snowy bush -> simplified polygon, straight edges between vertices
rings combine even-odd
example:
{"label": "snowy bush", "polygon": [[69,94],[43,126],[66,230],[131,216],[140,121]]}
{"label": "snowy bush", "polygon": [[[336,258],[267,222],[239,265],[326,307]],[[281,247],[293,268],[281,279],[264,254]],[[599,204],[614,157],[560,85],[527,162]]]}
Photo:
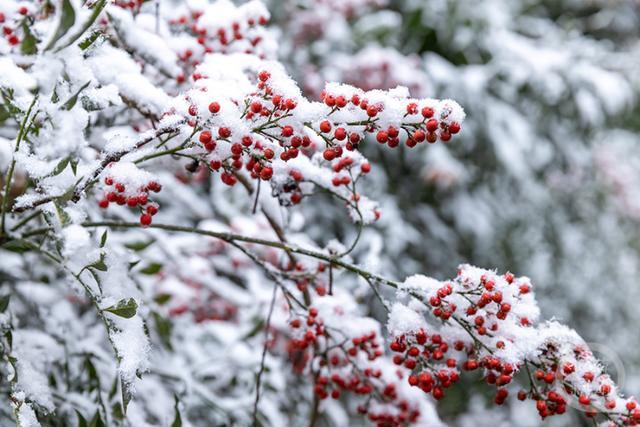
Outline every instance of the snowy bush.
{"label": "snowy bush", "polygon": [[[257,0],[235,5],[228,0],[94,1],[67,0],[23,1],[5,0],[0,3],[0,91],[0,164],[2,189],[0,235],[0,313],[3,405],[0,412],[2,425],[35,426],[330,425],[441,426],[437,402],[456,389],[456,382],[482,379],[497,406],[511,397],[530,403],[542,419],[565,413],[571,406],[598,425],[640,425],[640,407],[621,391],[578,333],[555,320],[542,321],[530,279],[463,264],[445,281],[418,274],[405,242],[424,241],[419,228],[404,225],[400,200],[416,198],[411,216],[422,206],[417,185],[407,185],[403,196],[383,187],[411,161],[440,192],[468,184],[480,164],[456,159],[455,146],[472,143],[475,131],[501,137],[499,119],[482,130],[455,100],[429,98],[433,79],[456,79],[471,86],[473,79],[435,59],[432,74],[422,69],[422,58],[368,42],[357,54],[350,42],[391,31],[401,13],[385,10],[387,1],[324,1],[309,5],[274,5],[276,25],[270,26],[270,10]],[[597,164],[608,184],[622,187],[633,173],[616,173],[608,166],[629,149],[622,143],[600,149]],[[625,107],[612,102],[601,110],[585,101],[592,93],[575,95],[586,123],[596,123],[602,115],[613,115]],[[490,207],[460,225],[482,235]],[[516,169],[525,163],[526,154],[503,147],[501,159]],[[452,205],[455,212],[479,210],[476,202],[460,197]],[[615,206],[636,206],[627,186]],[[478,101],[451,89],[479,113]],[[496,110],[512,108],[496,99],[484,100]],[[595,71],[588,67],[574,72],[586,80]],[[516,122],[514,132],[530,133],[528,125]],[[407,15],[421,9],[407,1]],[[403,282],[390,277],[413,272]],[[524,78],[515,70],[504,80]],[[532,86],[552,84],[541,77]],[[299,83],[288,74],[303,75]]]}

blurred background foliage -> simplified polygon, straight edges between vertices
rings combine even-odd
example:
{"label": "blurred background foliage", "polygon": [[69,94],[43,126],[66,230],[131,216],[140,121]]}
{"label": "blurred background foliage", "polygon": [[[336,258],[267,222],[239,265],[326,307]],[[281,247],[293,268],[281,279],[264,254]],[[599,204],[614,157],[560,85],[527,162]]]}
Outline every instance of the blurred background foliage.
{"label": "blurred background foliage", "polygon": [[[468,111],[463,134],[454,143],[410,151],[401,147],[391,155],[369,140],[364,153],[379,165],[371,186],[383,206],[383,217],[377,227],[382,232],[384,245],[374,233],[366,233],[360,254],[381,269],[392,269],[399,278],[420,271],[441,278],[451,277],[458,264],[465,262],[531,277],[545,317],[556,317],[576,328],[589,342],[602,343],[626,364],[626,392],[640,394],[640,336],[635,325],[639,324],[640,270],[640,157],[638,148],[640,76],[639,58],[640,2],[595,0],[367,0],[271,1],[274,19],[283,32],[281,56],[310,96],[317,96],[324,80],[337,80],[369,88],[409,87],[414,95],[456,99]],[[486,410],[468,397],[478,384],[470,384],[449,395],[442,406],[445,416]],[[352,232],[346,219],[331,217],[328,210],[306,209],[305,218],[321,239],[328,223],[342,237]],[[476,417],[459,416],[456,424],[480,426]],[[503,425],[537,425],[541,422],[534,418],[527,424],[521,416],[516,424],[508,417]],[[558,425],[577,425],[578,419],[561,419]],[[500,417],[495,413],[489,418],[494,426]],[[511,417],[520,410],[515,403]]]}

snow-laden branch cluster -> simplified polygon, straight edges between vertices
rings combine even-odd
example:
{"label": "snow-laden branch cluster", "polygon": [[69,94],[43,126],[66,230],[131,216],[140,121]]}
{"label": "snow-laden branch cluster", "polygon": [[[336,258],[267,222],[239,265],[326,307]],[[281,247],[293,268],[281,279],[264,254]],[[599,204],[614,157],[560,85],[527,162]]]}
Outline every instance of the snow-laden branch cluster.
{"label": "snow-laden branch cluster", "polygon": [[[536,399],[541,417],[562,413],[574,396],[592,417],[626,426],[638,421],[633,399],[623,399],[580,338],[572,331],[553,322],[534,328],[538,312],[528,280],[463,266],[454,281],[442,282],[416,275],[401,283],[385,277],[363,255],[360,245],[364,229],[385,214],[367,194],[373,190],[365,177],[377,168],[361,151],[368,144],[381,148],[383,156],[409,156],[435,142],[448,143],[462,130],[465,113],[455,101],[412,97],[406,87],[365,90],[343,83],[326,83],[317,101],[306,98],[275,56],[277,47],[266,7],[256,0],[236,7],[229,0],[165,2],[59,0],[54,2],[7,1],[0,4],[0,21],[5,27],[0,60],[0,168],[3,172],[0,275],[0,355],[8,373],[0,383],[11,404],[0,408],[0,421],[12,420],[22,427],[42,425],[315,425],[321,418],[333,425],[346,425],[361,414],[377,426],[441,425],[433,403],[468,370],[484,369],[486,381],[497,386],[496,403],[504,403],[516,374],[526,370],[532,386],[517,397]],[[304,207],[331,218],[344,214],[335,206],[346,206],[356,232],[338,237],[322,222],[306,223]],[[348,19],[359,6],[380,5],[380,1],[328,2]],[[384,82],[412,81],[396,74]],[[394,303],[385,297],[396,291]]]}
{"label": "snow-laden branch cluster", "polygon": [[[519,400],[534,399],[541,418],[564,414],[569,404],[579,408],[589,417],[598,419],[608,425],[633,425],[640,420],[640,410],[636,409],[636,400],[622,398],[613,381],[606,373],[585,342],[576,332],[555,321],[545,322],[535,325],[540,313],[533,295],[530,280],[526,277],[517,278],[511,273],[499,275],[494,272],[463,264],[454,280],[442,282],[420,275],[409,277],[398,289],[398,297],[410,299],[407,304],[395,303],[389,317],[388,328],[392,338],[391,350],[395,352],[394,362],[412,370],[409,383],[438,399],[444,397],[445,389],[450,387],[459,379],[460,370],[467,371],[481,370],[484,380],[497,388],[494,401],[499,405],[504,403],[509,394],[508,387],[520,370],[525,372],[529,388],[518,391],[517,396]],[[442,326],[434,326],[423,317],[427,313],[442,320]]]}

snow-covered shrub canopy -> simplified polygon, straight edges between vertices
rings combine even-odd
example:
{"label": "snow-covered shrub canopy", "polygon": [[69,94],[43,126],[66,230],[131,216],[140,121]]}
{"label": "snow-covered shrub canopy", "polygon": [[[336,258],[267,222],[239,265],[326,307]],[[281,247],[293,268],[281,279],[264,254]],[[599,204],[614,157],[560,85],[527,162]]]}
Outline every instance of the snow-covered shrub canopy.
{"label": "snow-covered shrub canopy", "polygon": [[[324,1],[307,10],[294,8],[289,38],[281,46],[267,6],[256,0],[236,5],[227,0],[150,1],[8,0],[0,3],[0,96],[0,185],[0,317],[4,404],[0,409],[0,422],[19,426],[292,425],[443,425],[435,404],[467,376],[485,379],[497,405],[505,404],[510,393],[533,404],[542,418],[562,414],[572,405],[597,422],[622,426],[640,424],[640,411],[632,397],[625,397],[580,336],[557,321],[542,321],[530,279],[461,264],[449,281],[414,274],[402,282],[389,277],[407,267],[388,268],[388,257],[408,240],[422,235],[385,237],[398,210],[380,185],[380,172],[401,159],[424,162],[430,178],[445,189],[473,179],[451,152],[474,138],[463,108],[444,93],[441,100],[430,97],[430,76],[422,69],[420,57],[370,45],[354,56],[349,49],[351,26],[364,34],[383,29],[397,13],[383,10],[386,1]],[[313,29],[317,22],[334,25],[333,35],[323,42],[325,26]],[[291,71],[278,60],[279,52],[291,53]],[[369,12],[378,16],[355,25],[352,21]],[[603,170],[616,151],[602,151]],[[491,122],[483,132],[499,132],[500,122]],[[502,151],[518,167],[516,152]],[[310,72],[300,83],[289,75]],[[370,146],[382,149],[369,161]],[[333,58],[313,61],[335,49]],[[440,73],[458,77],[441,64]],[[621,178],[608,174],[613,186]],[[607,115],[622,107],[611,104]]]}

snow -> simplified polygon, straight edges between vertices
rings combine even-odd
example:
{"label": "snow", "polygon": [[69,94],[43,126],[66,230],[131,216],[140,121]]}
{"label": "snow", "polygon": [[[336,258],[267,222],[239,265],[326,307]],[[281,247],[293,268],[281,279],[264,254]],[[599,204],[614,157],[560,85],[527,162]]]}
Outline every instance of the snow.
{"label": "snow", "polygon": [[0,86],[4,88],[9,88],[14,90],[18,96],[22,96],[27,95],[30,91],[36,87],[37,83],[34,78],[18,66],[8,57],[2,57],[0,60],[0,73],[3,77]]}
{"label": "snow", "polygon": [[[561,22],[552,22],[544,5],[525,11],[522,4],[502,0],[399,2],[390,10],[385,0],[271,2],[270,8],[255,0],[236,6],[229,0],[145,1],[134,12],[112,1],[90,30],[103,33],[84,51],[76,42],[62,50],[42,51],[58,26],[60,8],[45,13],[35,2],[1,1],[2,26],[23,37],[23,19],[38,38],[38,53],[30,56],[0,37],[0,87],[23,113],[37,95],[31,127],[13,155],[22,113],[4,117],[0,131],[0,169],[3,175],[13,158],[17,165],[10,188],[14,212],[7,214],[0,252],[0,275],[12,300],[0,319],[2,347],[15,361],[18,377],[7,376],[17,420],[22,427],[43,423],[74,424],[76,410],[91,418],[119,375],[133,398],[125,423],[133,425],[172,424],[176,397],[185,425],[250,425],[262,352],[266,348],[258,417],[263,425],[308,424],[316,379],[334,374],[373,383],[377,390],[368,397],[342,390],[341,398],[323,400],[319,407],[323,421],[338,426],[361,424],[355,408],[364,403],[371,414],[401,414],[403,405],[421,412],[414,425],[442,426],[432,397],[407,382],[412,369],[394,362],[388,338],[415,339],[418,331],[439,335],[452,349],[458,340],[475,351],[454,353],[452,360],[495,358],[519,371],[528,362],[551,369],[571,362],[576,369],[562,380],[597,400],[593,405],[603,410],[600,386],[611,385],[611,398],[622,409],[625,391],[637,391],[637,380],[618,385],[605,372],[601,346],[587,344],[576,331],[601,340],[637,364],[632,326],[637,320],[637,275],[638,163],[633,122],[624,118],[636,108],[638,85],[633,15],[621,4],[596,17],[572,20],[582,5],[569,0]],[[151,181],[164,186],[151,203],[162,208],[148,229],[136,226],[147,206],[97,206],[113,188],[108,180],[125,185],[124,197],[139,195]],[[434,108],[440,138],[455,121],[464,127],[450,142],[405,147],[407,126],[422,126],[422,106]],[[517,406],[492,412],[472,399],[451,421],[464,426],[490,419],[525,426],[534,416]],[[77,13],[75,24],[59,43],[64,44],[89,19],[91,2],[70,1]],[[195,233],[193,228],[232,233],[272,243],[231,242]],[[253,101],[271,109],[274,94],[295,103],[294,109],[246,114]],[[375,143],[376,131],[401,128],[398,149]],[[533,281],[462,263],[466,262],[527,272],[536,283],[536,293],[528,290]],[[104,310],[129,298],[139,307],[129,319]],[[283,125],[311,142],[287,160],[294,142],[283,135]],[[232,187],[220,182],[221,172],[208,169],[211,160],[222,160],[224,173],[243,180]],[[348,104],[336,110],[317,98],[323,88],[328,96],[345,96]],[[365,335],[376,354],[344,355]],[[360,269],[394,279],[398,289],[374,279],[375,293]],[[355,94],[380,109],[373,118],[350,98]],[[473,302],[485,292],[500,292],[500,299],[481,306]],[[117,396],[105,403],[105,423],[114,422]],[[218,145],[209,152],[198,139],[209,130]],[[250,135],[252,140],[240,155],[232,155],[232,145]],[[398,399],[379,399],[386,386],[394,386]],[[27,240],[40,249],[23,252],[16,238]],[[269,181],[254,176],[265,166],[274,169]],[[15,423],[8,411],[0,409],[0,425]],[[95,226],[86,222],[127,222],[124,227]],[[324,150],[339,148],[344,153],[330,161]],[[88,363],[96,367],[97,377],[87,382]],[[315,343],[295,344],[311,332]],[[339,126],[349,135],[344,139],[333,138]],[[331,132],[319,131],[323,120],[330,120]],[[257,81],[261,71],[270,73],[264,86]],[[218,137],[222,126],[232,130],[229,138]],[[273,315],[267,320],[274,288],[276,293]],[[221,106],[219,114],[208,111],[213,100]],[[417,103],[418,113],[406,113],[409,103]],[[438,361],[433,368],[458,372]],[[490,332],[478,333],[483,318]]]}
{"label": "snow", "polygon": [[426,328],[426,323],[423,317],[415,311],[400,303],[395,303],[391,309],[387,323],[387,328],[392,335],[399,335],[410,332],[414,332],[422,328]]}
{"label": "snow", "polygon": [[150,349],[147,335],[145,333],[142,319],[138,315],[128,319],[114,318],[118,331],[111,336],[119,358],[118,369],[125,383],[125,386],[129,388],[131,392],[135,392],[135,382],[137,373],[143,373],[148,367],[148,354]]}

